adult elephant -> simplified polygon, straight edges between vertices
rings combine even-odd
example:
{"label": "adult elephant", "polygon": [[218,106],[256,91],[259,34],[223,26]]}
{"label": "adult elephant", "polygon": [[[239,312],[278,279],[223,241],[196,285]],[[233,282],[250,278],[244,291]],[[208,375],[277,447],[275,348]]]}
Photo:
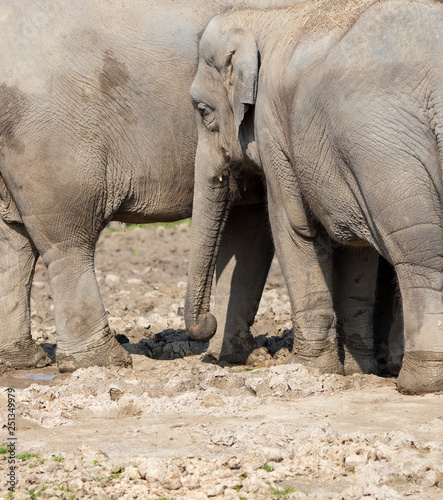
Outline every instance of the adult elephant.
{"label": "adult elephant", "polygon": [[[287,9],[237,11],[214,18],[205,31],[200,44],[199,67],[190,92],[196,109],[201,116],[197,151],[192,244],[186,314],[189,331],[211,335],[214,324],[208,309],[200,307],[202,294],[208,294],[207,284],[219,239],[234,194],[244,172],[263,172],[266,180],[270,220],[276,247],[294,309],[296,338],[303,338],[310,343],[310,357],[334,366],[337,353],[330,348],[336,340],[331,240],[341,243],[343,251],[354,245],[369,260],[368,243],[395,267],[403,305],[405,352],[397,386],[406,394],[443,390],[443,234],[442,205],[443,41],[441,34],[443,7],[440,2],[420,1],[325,0],[312,6],[309,2]],[[346,279],[352,283],[353,265]]]}
{"label": "adult elephant", "polygon": [[[139,223],[175,220],[191,216],[194,160],[197,138],[194,113],[187,93],[196,70],[198,35],[211,17],[229,6],[225,0],[158,0],[145,3],[136,1],[52,0],[14,0],[0,5],[0,310],[0,357],[17,368],[40,367],[49,361],[30,336],[30,290],[36,259],[39,253],[48,268],[55,307],[58,367],[64,372],[91,365],[130,365],[130,356],[119,345],[110,332],[94,272],[94,250],[100,232],[110,220]],[[254,188],[245,194],[227,222],[228,235],[222,242],[223,261],[218,267],[217,309],[224,325],[213,346],[216,353],[242,361],[248,353],[250,340],[248,330],[256,312],[273,251],[272,241],[267,229],[261,181],[254,181]],[[241,1],[240,5],[273,5],[275,1]],[[247,264],[260,263],[260,272]],[[222,350],[223,332],[227,338]]]}

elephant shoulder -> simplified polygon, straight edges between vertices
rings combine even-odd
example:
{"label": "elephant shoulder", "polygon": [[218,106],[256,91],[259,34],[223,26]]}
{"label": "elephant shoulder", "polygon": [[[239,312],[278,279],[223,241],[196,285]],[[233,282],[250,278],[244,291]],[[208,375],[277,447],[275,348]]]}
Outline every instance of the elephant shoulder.
{"label": "elephant shoulder", "polygon": [[372,68],[388,64],[399,63],[407,63],[416,59],[423,60],[423,53],[428,58],[441,53],[443,42],[441,35],[441,24],[443,20],[443,3],[425,0],[390,0],[382,2],[377,2],[361,13],[349,29],[334,46],[329,55],[330,65],[339,63],[342,67],[345,61],[349,67],[356,68],[360,67]]}
{"label": "elephant shoulder", "polygon": [[343,102],[348,109],[353,101],[366,99],[376,88],[380,89],[395,88],[399,89],[408,80],[430,69],[429,62],[434,69],[442,66],[443,40],[440,27],[443,21],[443,4],[421,0],[409,2],[404,0],[394,0],[376,3],[364,11],[351,26],[341,33],[334,31],[317,39],[298,46],[291,57],[291,62],[287,72],[287,78],[296,89],[298,106],[308,107],[328,105],[336,109],[338,103]]}

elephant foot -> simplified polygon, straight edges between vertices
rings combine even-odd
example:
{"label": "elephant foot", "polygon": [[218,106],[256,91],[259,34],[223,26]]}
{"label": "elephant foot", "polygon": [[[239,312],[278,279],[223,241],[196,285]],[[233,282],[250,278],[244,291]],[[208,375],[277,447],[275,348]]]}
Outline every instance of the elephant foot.
{"label": "elephant foot", "polygon": [[404,394],[416,394],[429,393],[443,391],[443,352],[414,351],[404,354],[402,366],[397,381],[397,387],[400,392]]}
{"label": "elephant foot", "polygon": [[72,372],[80,368],[85,368],[93,366],[105,367],[113,365],[123,367],[132,367],[132,360],[131,356],[119,343],[112,335],[108,340],[98,346],[88,346],[87,350],[74,353],[70,353],[64,350],[57,348],[57,364],[60,372]]}
{"label": "elephant foot", "polygon": [[215,359],[232,364],[247,364],[248,359],[253,352],[255,350],[259,347],[253,337],[249,332],[243,332],[230,339],[229,343],[223,341],[223,338],[213,338],[210,342],[207,352],[212,355]]}
{"label": "elephant foot", "polygon": [[352,354],[351,352],[345,350],[344,371],[344,375],[350,375],[358,373],[361,374],[378,374],[379,372],[378,366],[376,360],[373,355]]}
{"label": "elephant foot", "polygon": [[289,363],[296,363],[315,368],[319,369],[323,373],[330,373],[344,375],[344,370],[343,365],[340,361],[337,352],[329,352],[318,356],[311,356],[301,355],[297,353],[293,353],[290,359]]}
{"label": "elephant foot", "polygon": [[51,364],[51,361],[40,345],[36,344],[33,340],[28,340],[30,341],[15,343],[10,346],[5,346],[0,349],[0,358],[9,363],[14,369],[24,369],[41,368]]}

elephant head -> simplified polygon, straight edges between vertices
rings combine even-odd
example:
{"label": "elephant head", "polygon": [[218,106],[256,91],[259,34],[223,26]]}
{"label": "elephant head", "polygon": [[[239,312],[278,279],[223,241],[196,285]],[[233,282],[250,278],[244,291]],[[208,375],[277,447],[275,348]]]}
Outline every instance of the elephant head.
{"label": "elephant head", "polygon": [[209,313],[209,305],[213,274],[224,223],[240,189],[247,189],[244,175],[256,159],[254,143],[253,121],[247,109],[255,104],[259,64],[259,55],[254,35],[249,30],[242,28],[223,29],[223,16],[217,16],[207,26],[200,43],[198,69],[190,91],[193,104],[197,113],[198,133],[198,144],[196,153],[191,248],[185,318],[188,331],[192,338],[203,341],[209,340],[215,333],[217,324],[213,315]]}

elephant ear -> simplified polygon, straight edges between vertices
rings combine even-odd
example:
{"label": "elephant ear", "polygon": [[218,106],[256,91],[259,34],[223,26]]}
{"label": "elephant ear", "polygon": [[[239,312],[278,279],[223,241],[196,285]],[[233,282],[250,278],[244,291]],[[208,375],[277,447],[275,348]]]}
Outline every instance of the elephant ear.
{"label": "elephant ear", "polygon": [[226,57],[224,70],[225,72],[225,86],[228,92],[230,102],[233,112],[237,135],[238,136],[240,127],[249,105],[255,105],[258,78],[259,64],[259,54],[254,35],[251,31],[243,28],[234,28],[226,32],[227,42],[229,49]]}

